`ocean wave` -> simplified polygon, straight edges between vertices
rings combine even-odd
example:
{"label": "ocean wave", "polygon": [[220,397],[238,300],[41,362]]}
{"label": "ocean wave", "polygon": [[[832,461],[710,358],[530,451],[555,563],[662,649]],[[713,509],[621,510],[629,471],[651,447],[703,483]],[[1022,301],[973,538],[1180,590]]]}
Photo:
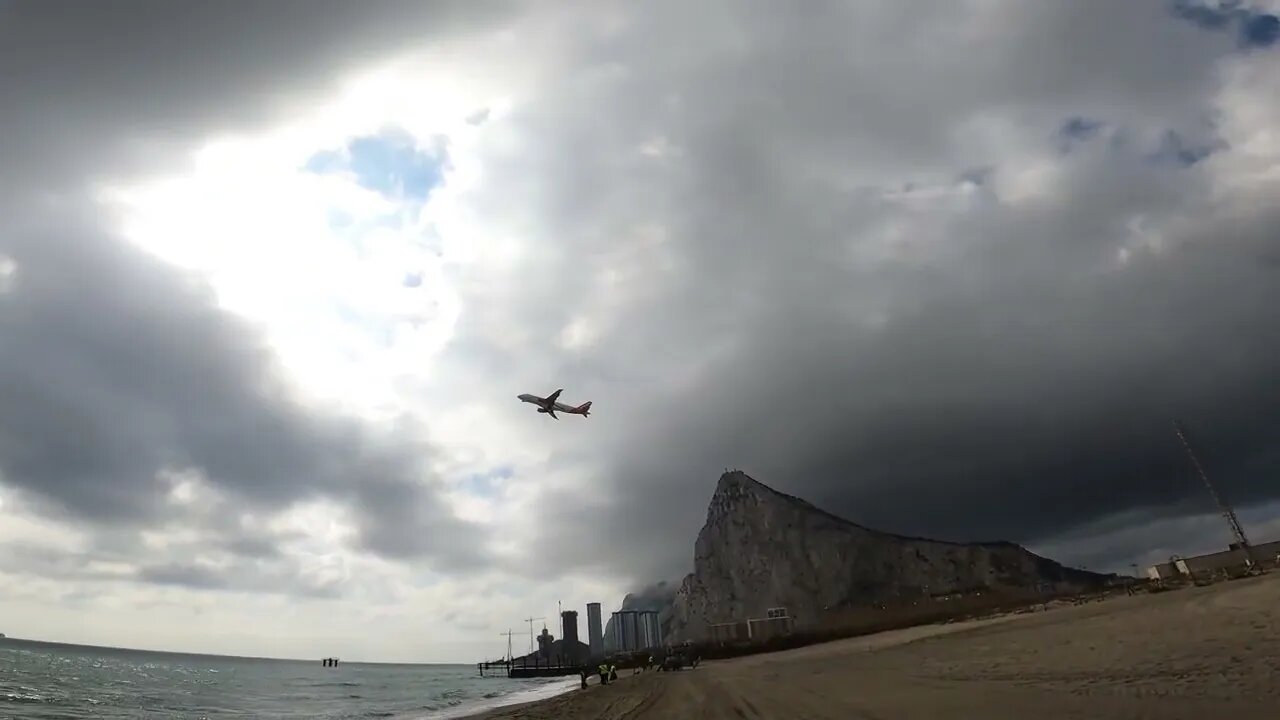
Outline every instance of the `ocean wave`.
{"label": "ocean wave", "polygon": [[16,703],[47,703],[52,702],[52,698],[32,693],[21,693],[9,692],[0,697],[3,697],[5,701]]}
{"label": "ocean wave", "polygon": [[[554,695],[577,686],[577,677],[522,680],[499,677],[477,677],[464,667],[400,666],[354,666],[339,677],[293,661],[243,661],[228,659],[217,665],[204,658],[187,660],[147,654],[147,661],[123,661],[108,651],[91,648],[34,652],[9,645],[0,648],[0,717],[36,717],[55,718],[171,716],[192,718],[233,716],[278,720],[300,716],[323,720],[432,720],[465,717],[486,710]],[[56,654],[74,652],[75,662],[68,663]]]}
{"label": "ocean wave", "polygon": [[570,691],[578,686],[578,679],[550,678],[543,682],[533,682],[522,687],[487,692],[472,702],[460,702],[447,709],[428,708],[428,714],[412,716],[414,720],[454,720],[498,708],[550,698]]}

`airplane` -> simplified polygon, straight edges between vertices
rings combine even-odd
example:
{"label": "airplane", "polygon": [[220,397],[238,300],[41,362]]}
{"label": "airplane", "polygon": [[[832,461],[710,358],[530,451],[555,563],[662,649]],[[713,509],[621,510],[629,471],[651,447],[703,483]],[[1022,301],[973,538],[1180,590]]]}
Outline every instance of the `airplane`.
{"label": "airplane", "polygon": [[558,389],[545,399],[532,394],[526,393],[517,396],[519,400],[539,406],[537,412],[547,414],[557,420],[556,411],[570,414],[576,414],[588,417],[592,401],[588,401],[576,407],[559,402],[558,399],[563,389]]}

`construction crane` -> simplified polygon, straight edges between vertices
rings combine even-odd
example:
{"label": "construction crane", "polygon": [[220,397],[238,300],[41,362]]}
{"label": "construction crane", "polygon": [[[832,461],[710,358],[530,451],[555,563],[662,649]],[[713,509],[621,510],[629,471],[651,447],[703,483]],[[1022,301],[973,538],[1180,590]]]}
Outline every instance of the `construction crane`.
{"label": "construction crane", "polygon": [[509,664],[513,659],[512,640],[513,632],[510,628],[508,631],[498,634],[507,636],[508,640],[508,645],[507,660]]}
{"label": "construction crane", "polygon": [[1242,526],[1232,508],[1221,496],[1211,482],[1195,454],[1189,441],[1185,429],[1180,421],[1174,420],[1174,426],[1176,435],[1186,451],[1195,470],[1206,487],[1229,526],[1236,543],[1245,553],[1247,562],[1252,569],[1258,567],[1253,556],[1253,551]]}
{"label": "construction crane", "polygon": [[524,620],[529,623],[530,654],[534,652],[534,641],[533,622],[539,620],[546,621],[545,617],[531,617]]}

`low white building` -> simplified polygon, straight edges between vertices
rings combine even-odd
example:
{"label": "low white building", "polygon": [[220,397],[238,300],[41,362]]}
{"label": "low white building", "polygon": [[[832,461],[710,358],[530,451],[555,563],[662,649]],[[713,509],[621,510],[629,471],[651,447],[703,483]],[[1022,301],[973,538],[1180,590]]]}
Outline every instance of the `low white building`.
{"label": "low white building", "polygon": [[[1195,577],[1233,568],[1245,568],[1248,564],[1248,556],[1243,548],[1237,547],[1218,552],[1184,558],[1171,558],[1169,562],[1150,566],[1147,570],[1148,578],[1154,580],[1166,580],[1181,577]],[[1275,564],[1280,556],[1280,540],[1252,546],[1253,556],[1257,562],[1269,565]]]}

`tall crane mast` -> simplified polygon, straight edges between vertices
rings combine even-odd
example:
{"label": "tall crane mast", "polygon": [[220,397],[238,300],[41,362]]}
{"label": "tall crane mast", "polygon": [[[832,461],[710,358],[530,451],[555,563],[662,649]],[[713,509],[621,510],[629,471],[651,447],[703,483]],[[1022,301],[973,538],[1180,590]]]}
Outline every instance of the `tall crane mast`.
{"label": "tall crane mast", "polygon": [[1252,549],[1243,528],[1231,506],[1225,501],[1211,482],[1195,454],[1189,441],[1184,427],[1180,421],[1174,420],[1174,426],[1176,435],[1186,451],[1195,470],[1206,487],[1228,524],[1238,546],[1244,550],[1249,566],[1255,566]]}
{"label": "tall crane mast", "polygon": [[530,653],[534,653],[534,639],[533,622],[539,620],[545,621],[545,617],[531,617],[524,620],[529,623],[529,631]]}
{"label": "tall crane mast", "polygon": [[508,631],[498,634],[507,636],[508,640],[507,660],[509,664],[513,658],[512,641],[513,631],[509,629]]}

